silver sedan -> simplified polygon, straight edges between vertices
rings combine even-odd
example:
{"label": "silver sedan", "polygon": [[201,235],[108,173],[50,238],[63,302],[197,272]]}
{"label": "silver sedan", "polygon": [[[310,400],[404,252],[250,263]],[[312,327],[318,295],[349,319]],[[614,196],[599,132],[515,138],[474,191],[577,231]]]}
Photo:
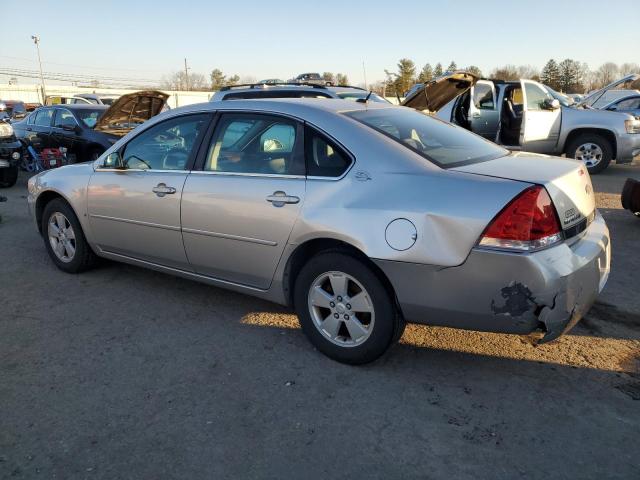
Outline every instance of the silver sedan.
{"label": "silver sedan", "polygon": [[63,271],[75,273],[88,269],[97,256],[133,264],[261,297],[296,309],[304,333],[321,352],[341,362],[357,364],[374,360],[401,336],[406,322],[519,334],[542,331],[541,341],[550,341],[570,329],[590,307],[608,279],[611,247],[607,226],[596,209],[589,173],[579,161],[532,154],[510,152],[465,130],[405,107],[337,100],[293,99],[200,104],[172,110],[152,119],[118,141],[96,161],[44,172],[29,179],[28,204],[52,261]]}

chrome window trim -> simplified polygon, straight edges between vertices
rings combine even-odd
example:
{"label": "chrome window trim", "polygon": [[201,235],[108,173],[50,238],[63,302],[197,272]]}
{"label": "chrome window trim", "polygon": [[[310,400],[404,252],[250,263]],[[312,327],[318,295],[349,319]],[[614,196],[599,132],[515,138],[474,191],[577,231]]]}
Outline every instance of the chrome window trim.
{"label": "chrome window trim", "polygon": [[138,169],[128,168],[126,169],[110,168],[97,167],[93,170],[96,172],[117,172],[121,173],[132,172],[158,173],[175,173],[188,174],[192,172],[188,170],[157,169]]}
{"label": "chrome window trim", "polygon": [[278,178],[285,179],[303,179],[308,178],[303,175],[272,174],[256,173],[233,172],[213,171],[198,170],[194,170],[189,173],[195,175],[211,175],[226,176],[249,177]]}

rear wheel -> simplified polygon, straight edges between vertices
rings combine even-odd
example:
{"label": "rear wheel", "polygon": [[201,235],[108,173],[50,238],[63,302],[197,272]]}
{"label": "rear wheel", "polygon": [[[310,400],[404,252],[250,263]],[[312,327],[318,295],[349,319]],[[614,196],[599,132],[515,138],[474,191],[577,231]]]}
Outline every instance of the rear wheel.
{"label": "rear wheel", "polygon": [[370,362],[381,356],[395,340],[400,337],[404,328],[404,322],[399,313],[393,297],[375,272],[363,262],[352,256],[339,252],[327,252],[318,255],[310,260],[302,269],[297,277],[294,293],[294,303],[303,331],[316,348],[329,357],[340,362],[351,364],[361,364]]}
{"label": "rear wheel", "polygon": [[613,149],[611,143],[605,138],[598,134],[587,134],[579,135],[571,141],[567,148],[567,155],[583,162],[590,174],[596,174],[601,172],[607,168],[613,157]]}
{"label": "rear wheel", "polygon": [[72,208],[64,200],[57,198],[47,204],[44,210],[42,220],[42,231],[45,245],[51,258],[58,268],[69,273],[79,273],[88,269],[94,265],[96,257],[86,240],[79,222]]}
{"label": "rear wheel", "polygon": [[16,184],[18,177],[18,172],[19,170],[17,166],[13,166],[9,167],[0,169],[0,188],[6,188],[14,186]]}

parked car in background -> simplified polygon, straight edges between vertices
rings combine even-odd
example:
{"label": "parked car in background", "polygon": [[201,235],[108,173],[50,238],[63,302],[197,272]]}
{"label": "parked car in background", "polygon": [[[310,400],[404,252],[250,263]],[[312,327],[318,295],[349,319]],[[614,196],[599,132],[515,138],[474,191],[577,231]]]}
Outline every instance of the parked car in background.
{"label": "parked car in background", "polygon": [[22,119],[26,117],[27,111],[24,102],[15,100],[0,100],[0,120],[4,120],[13,121]]}
{"label": "parked car in background", "polygon": [[422,110],[437,111],[437,117],[461,126],[510,149],[558,155],[565,154],[570,157],[583,161],[590,173],[595,174],[605,169],[614,158],[617,163],[630,163],[636,155],[640,154],[640,121],[629,114],[582,107],[582,103],[575,106],[561,103],[547,86],[531,80],[507,81],[479,79],[466,72],[455,72],[429,82],[403,101],[403,105]]}
{"label": "parked car in background", "polygon": [[[47,106],[55,105],[72,104],[74,103],[74,98],[76,98],[72,96],[54,95],[49,95],[45,97],[44,105]],[[87,101],[82,101],[82,103],[90,103]]]}
{"label": "parked car in background", "polygon": [[332,98],[356,101],[368,101],[382,103],[390,103],[385,99],[376,94],[360,88],[348,86],[342,87],[336,87],[313,84],[296,84],[285,83],[272,85],[258,84],[252,84],[228,86],[222,88],[211,97],[211,101],[249,99],[284,98]]}
{"label": "parked car in background", "polygon": [[11,123],[5,120],[0,120],[0,188],[12,187],[16,182],[18,177],[19,165],[22,159],[23,147],[16,137]]}
{"label": "parked car in background", "polygon": [[62,148],[66,153],[68,161],[72,163],[95,159],[124,135],[137,126],[161,112],[169,95],[155,91],[144,91],[121,96],[112,106],[90,104],[65,104],[42,107],[33,112],[24,120],[13,124],[16,135],[26,146],[32,146],[37,152],[47,148]]}
{"label": "parked car in background", "polygon": [[259,84],[272,85],[276,84],[280,84],[287,83],[283,80],[273,78],[275,79],[267,79],[261,80],[257,83]]}
{"label": "parked car in background", "polygon": [[112,105],[121,95],[105,94],[76,94],[71,100],[72,104],[89,102],[88,103],[92,104],[105,105]]}
{"label": "parked car in background", "polygon": [[304,73],[299,75],[293,79],[289,80],[290,83],[298,83],[315,84],[327,86],[331,86],[332,84],[331,82],[327,81],[318,73]]}
{"label": "parked car in background", "polygon": [[623,208],[628,210],[640,218],[640,181],[628,178],[625,183],[621,195],[621,201]]}
{"label": "parked car in background", "polygon": [[640,94],[633,95],[627,96],[612,102],[600,108],[603,110],[621,112],[627,113],[639,117],[640,115]]}
{"label": "parked car in background", "polygon": [[38,108],[42,106],[42,104],[38,102],[28,102],[26,103],[25,104],[25,108],[27,112],[31,112]]}
{"label": "parked car in background", "polygon": [[59,168],[33,176],[28,183],[28,205],[52,261],[63,271],[77,273],[90,267],[96,255],[239,291],[293,307],[308,338],[321,352],[338,361],[356,364],[374,360],[401,336],[406,322],[426,323],[466,329],[524,334],[534,331],[544,332],[543,343],[554,339],[571,328],[587,312],[608,279],[610,259],[608,227],[596,209],[590,178],[583,165],[573,160],[521,153],[514,154],[465,130],[410,109],[379,103],[368,104],[339,100],[287,99],[194,104],[161,114],[117,142],[95,162]]}

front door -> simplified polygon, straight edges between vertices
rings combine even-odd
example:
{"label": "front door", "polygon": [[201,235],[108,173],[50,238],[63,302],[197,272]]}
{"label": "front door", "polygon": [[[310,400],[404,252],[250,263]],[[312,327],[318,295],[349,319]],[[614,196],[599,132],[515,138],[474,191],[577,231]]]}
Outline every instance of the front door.
{"label": "front door", "polygon": [[555,152],[558,142],[561,124],[561,108],[552,109],[547,105],[554,99],[544,86],[536,82],[528,80],[521,81],[524,100],[523,105],[523,117],[520,138],[520,143],[523,150],[542,153],[551,153]]}
{"label": "front door", "polygon": [[500,117],[497,109],[495,88],[493,82],[485,80],[479,80],[472,89],[471,94],[471,99],[469,107],[469,123],[473,132],[495,142],[497,136]]}
{"label": "front door", "polygon": [[30,145],[39,153],[45,148],[49,148],[51,145],[51,141],[50,137],[53,114],[53,108],[40,108],[35,114],[35,120],[32,124],[28,124],[26,129],[25,136],[26,142]]}
{"label": "front door", "polygon": [[51,133],[51,143],[53,148],[65,148],[67,153],[67,158],[70,164],[78,162],[77,153],[81,138],[77,135],[80,128],[74,116],[68,109],[60,108],[56,108],[55,111]]}
{"label": "front door", "polygon": [[189,261],[197,273],[227,281],[263,289],[269,288],[279,261],[304,201],[305,193],[303,127],[296,121],[279,116],[254,113],[228,113],[221,115],[207,151],[202,160],[202,170],[190,173],[185,184],[182,200],[182,229],[185,247]]}
{"label": "front door", "polygon": [[180,204],[183,187],[202,136],[210,120],[210,114],[192,114],[169,119],[143,131],[132,139],[118,152],[122,162],[117,168],[97,168],[90,181],[88,191],[88,210],[90,226],[99,248],[107,252],[184,270],[190,269],[184,250],[180,225]]}

